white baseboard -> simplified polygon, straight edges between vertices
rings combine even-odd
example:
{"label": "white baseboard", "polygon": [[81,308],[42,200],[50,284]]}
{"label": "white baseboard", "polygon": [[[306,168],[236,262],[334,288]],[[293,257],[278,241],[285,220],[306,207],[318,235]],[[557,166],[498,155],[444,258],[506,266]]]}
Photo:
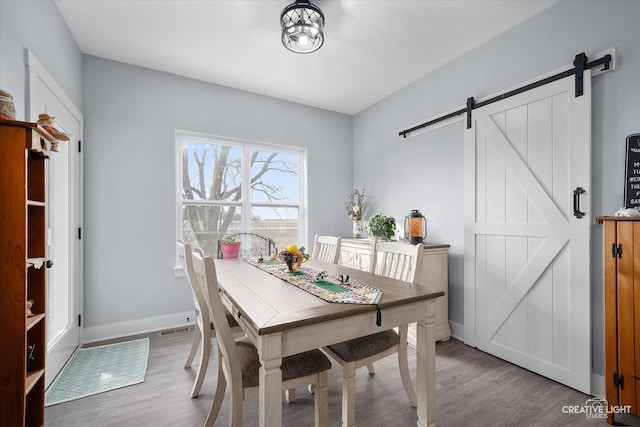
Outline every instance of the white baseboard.
{"label": "white baseboard", "polygon": [[[164,330],[194,324],[195,319],[195,315],[194,311],[187,312],[141,319],[100,326],[84,328],[82,336],[82,344],[134,335]],[[186,321],[189,317],[189,322]]]}
{"label": "white baseboard", "polygon": [[454,338],[464,342],[464,325],[456,322],[449,320],[449,324],[451,329],[451,336]]}
{"label": "white baseboard", "polygon": [[591,377],[591,395],[601,398],[605,398],[606,394],[605,379],[604,375],[597,374],[592,372]]}

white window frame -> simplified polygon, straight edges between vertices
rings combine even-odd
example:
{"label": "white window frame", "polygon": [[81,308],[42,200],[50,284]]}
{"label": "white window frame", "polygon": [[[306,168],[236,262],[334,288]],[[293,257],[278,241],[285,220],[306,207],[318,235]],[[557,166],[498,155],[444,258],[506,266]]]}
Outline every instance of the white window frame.
{"label": "white window frame", "polygon": [[[298,209],[298,227],[300,244],[308,246],[307,237],[307,230],[308,218],[306,190],[307,186],[307,152],[305,148],[231,138],[186,131],[177,130],[175,136],[175,171],[176,211],[176,240],[182,239],[183,216],[183,206],[187,204],[200,205],[239,206],[241,210],[242,224],[243,231],[251,231],[251,215],[245,214],[251,212],[251,207],[290,207]],[[225,200],[221,201],[201,200],[194,201],[182,199],[182,143],[187,140],[209,144],[239,147],[242,151],[242,185],[241,198],[238,202]],[[251,149],[284,153],[299,156],[298,193],[298,203],[280,203],[258,202],[252,203],[250,199],[250,191],[244,190],[250,188],[251,170],[249,165]],[[176,265],[174,269],[176,276],[184,276],[176,253]]]}

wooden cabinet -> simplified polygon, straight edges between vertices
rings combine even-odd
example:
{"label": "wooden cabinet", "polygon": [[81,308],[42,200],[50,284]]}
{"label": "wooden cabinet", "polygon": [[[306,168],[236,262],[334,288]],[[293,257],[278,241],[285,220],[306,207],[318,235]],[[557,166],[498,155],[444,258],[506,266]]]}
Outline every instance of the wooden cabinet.
{"label": "wooden cabinet", "polygon": [[[445,295],[436,300],[436,309],[435,330],[436,340],[440,341],[450,339],[451,331],[448,319],[448,252],[450,245],[446,244],[425,244],[422,271],[417,283],[421,284],[439,291],[444,291]],[[340,264],[352,268],[369,271],[371,260],[371,241],[367,239],[342,238]],[[415,345],[415,333],[414,324],[409,327],[409,342]]]}
{"label": "wooden cabinet", "polygon": [[[0,120],[0,236],[0,344],[0,424],[8,426],[44,426],[44,381],[46,346],[45,321],[46,291],[46,183],[46,160],[51,136],[33,123]],[[33,300],[32,315],[28,315],[27,303]]]}
{"label": "wooden cabinet", "polygon": [[339,264],[347,267],[369,272],[371,263],[371,242],[365,239],[353,239],[343,238],[341,245],[341,253],[339,261]]}
{"label": "wooden cabinet", "polygon": [[[605,374],[606,396],[609,406],[627,407],[631,414],[638,415],[640,392],[640,218],[628,217],[598,217],[596,221],[604,225],[603,231],[605,323]],[[613,425],[613,412],[608,414],[607,421]]]}

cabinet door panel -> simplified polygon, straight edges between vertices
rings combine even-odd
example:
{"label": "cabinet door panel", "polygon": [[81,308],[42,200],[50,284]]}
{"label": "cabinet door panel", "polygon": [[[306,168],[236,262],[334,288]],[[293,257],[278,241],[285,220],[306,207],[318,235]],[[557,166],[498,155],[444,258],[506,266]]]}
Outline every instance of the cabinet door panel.
{"label": "cabinet door panel", "polygon": [[625,387],[619,390],[620,404],[624,406],[628,405],[632,406],[632,411],[635,412],[636,396],[635,388],[634,325],[634,260],[635,256],[634,245],[634,222],[619,221],[618,226],[618,241],[623,252],[618,260],[618,341],[619,373],[624,379]]}
{"label": "cabinet door panel", "polygon": [[356,263],[356,252],[355,248],[349,247],[342,247],[339,262],[340,265],[350,268],[357,268]]}
{"label": "cabinet door panel", "polygon": [[605,360],[606,364],[605,375],[605,379],[606,395],[609,405],[619,405],[619,401],[617,388],[615,388],[612,380],[614,373],[618,372],[617,357],[618,357],[617,348],[617,260],[612,254],[612,247],[617,245],[617,222],[613,221],[604,221],[604,246],[603,250],[605,285],[604,295],[605,309]]}

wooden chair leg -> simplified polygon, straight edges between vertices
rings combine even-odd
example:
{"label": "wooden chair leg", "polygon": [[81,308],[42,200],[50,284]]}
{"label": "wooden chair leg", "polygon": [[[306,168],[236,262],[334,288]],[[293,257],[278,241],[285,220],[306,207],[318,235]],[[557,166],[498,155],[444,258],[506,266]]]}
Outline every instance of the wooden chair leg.
{"label": "wooden chair leg", "polygon": [[198,312],[196,319],[192,344],[187,360],[184,366],[185,369],[191,367],[192,363],[194,359],[201,341],[201,337],[199,313]]}
{"label": "wooden chair leg", "polygon": [[417,407],[417,399],[415,391],[412,384],[408,364],[408,360],[407,329],[407,325],[400,327],[400,340],[398,352],[398,359],[400,374],[406,393],[413,407]]}
{"label": "wooden chair leg", "polygon": [[355,380],[356,372],[355,363],[346,363],[343,367],[342,396],[342,427],[351,427],[355,426],[355,400],[356,396],[355,389]]}
{"label": "wooden chair leg", "polygon": [[[315,427],[328,426],[328,371],[323,371],[318,374],[318,380],[314,387],[315,391],[314,397],[315,409]],[[310,384],[308,388],[312,388]]]}
{"label": "wooden chair leg", "polygon": [[370,363],[366,365],[369,373],[369,375],[374,375],[375,373],[374,367],[373,363]]}
{"label": "wooden chair leg", "polygon": [[211,347],[211,343],[212,331],[210,327],[205,327],[206,325],[201,325],[202,330],[201,339],[202,343],[202,347],[200,355],[200,362],[194,383],[191,393],[191,397],[193,398],[198,396],[204,380],[208,366]]}
{"label": "wooden chair leg", "polygon": [[[235,387],[231,385],[229,402],[230,406],[229,415],[229,427],[242,427],[243,403],[243,393],[242,384],[240,378],[239,386]],[[230,382],[234,382],[231,379]]]}
{"label": "wooden chair leg", "polygon": [[224,397],[226,386],[226,382],[224,374],[222,367],[222,360],[219,351],[218,353],[218,365],[217,380],[217,384],[211,408],[205,422],[205,427],[213,427],[219,413]]}

